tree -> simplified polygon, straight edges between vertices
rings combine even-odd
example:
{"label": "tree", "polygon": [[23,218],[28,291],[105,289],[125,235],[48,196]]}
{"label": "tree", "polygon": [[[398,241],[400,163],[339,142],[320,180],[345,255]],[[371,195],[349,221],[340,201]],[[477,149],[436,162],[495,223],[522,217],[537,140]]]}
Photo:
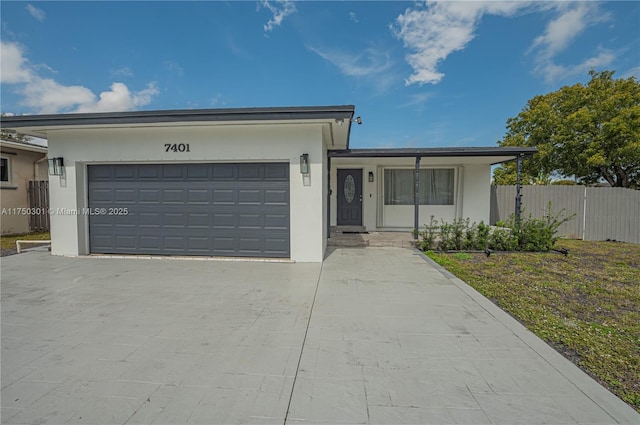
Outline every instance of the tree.
{"label": "tree", "polygon": [[[604,180],[612,186],[640,189],[640,83],[633,77],[626,79],[613,79],[614,71],[592,72],[588,73],[592,78],[586,85],[578,84],[563,87],[557,91],[543,95],[535,96],[517,116],[507,120],[507,132],[503,140],[498,142],[500,146],[520,146],[537,147],[539,152],[523,162],[522,184],[532,184],[537,180],[544,180],[552,176],[573,176],[579,184],[593,184]],[[495,184],[513,184],[515,180],[515,164],[508,162],[495,170],[494,179]]]}

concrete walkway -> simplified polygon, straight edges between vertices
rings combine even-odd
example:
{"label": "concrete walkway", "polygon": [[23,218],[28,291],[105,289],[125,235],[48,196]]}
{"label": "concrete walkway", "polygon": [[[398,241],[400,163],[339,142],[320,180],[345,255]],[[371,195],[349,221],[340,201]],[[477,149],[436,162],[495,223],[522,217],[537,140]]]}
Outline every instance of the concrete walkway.
{"label": "concrete walkway", "polygon": [[413,250],[393,248],[340,248],[329,254],[324,264],[301,264],[181,260],[147,260],[53,257],[42,251],[2,258],[2,423],[176,424],[189,423],[314,424],[357,423],[579,424],[640,423],[640,416],[512,319],[459,280],[444,275]]}

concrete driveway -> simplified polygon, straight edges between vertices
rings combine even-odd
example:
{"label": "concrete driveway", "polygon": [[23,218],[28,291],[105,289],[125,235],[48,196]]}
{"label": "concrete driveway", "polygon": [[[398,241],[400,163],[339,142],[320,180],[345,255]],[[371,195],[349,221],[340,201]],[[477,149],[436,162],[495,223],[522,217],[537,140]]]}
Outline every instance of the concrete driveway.
{"label": "concrete driveway", "polygon": [[478,424],[587,424],[640,423],[640,416],[508,316],[459,280],[442,273],[414,250],[393,248],[345,248],[333,250],[323,265],[232,261],[79,258],[62,258],[35,251],[2,259],[2,423],[179,424],[190,423],[387,424],[397,423]]}

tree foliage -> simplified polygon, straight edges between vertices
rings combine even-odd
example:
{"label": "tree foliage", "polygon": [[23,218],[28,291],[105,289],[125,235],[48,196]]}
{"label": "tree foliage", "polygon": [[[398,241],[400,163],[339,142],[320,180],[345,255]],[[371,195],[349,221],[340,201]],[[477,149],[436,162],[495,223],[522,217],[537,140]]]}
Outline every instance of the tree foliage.
{"label": "tree foliage", "polygon": [[[498,145],[537,147],[539,152],[523,162],[522,184],[532,184],[548,180],[552,176],[574,176],[579,183],[592,184],[605,180],[612,186],[640,189],[640,83],[633,77],[626,79],[613,79],[614,71],[594,72],[589,72],[591,79],[586,85],[578,84],[563,87],[557,91],[534,97],[516,117],[508,119],[506,136]],[[495,169],[494,180],[496,184],[515,184],[515,164],[509,163]]]}

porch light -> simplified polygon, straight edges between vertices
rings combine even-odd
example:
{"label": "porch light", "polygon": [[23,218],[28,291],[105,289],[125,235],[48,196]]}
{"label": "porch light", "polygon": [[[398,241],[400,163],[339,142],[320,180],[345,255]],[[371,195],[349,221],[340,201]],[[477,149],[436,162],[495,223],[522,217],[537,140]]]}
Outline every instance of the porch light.
{"label": "porch light", "polygon": [[62,156],[57,158],[52,158],[48,159],[48,171],[49,175],[62,176],[64,171],[64,164]]}
{"label": "porch light", "polygon": [[307,153],[300,155],[300,170],[301,174],[306,175],[310,174],[309,173],[309,155]]}
{"label": "porch light", "polygon": [[368,177],[368,181],[370,182],[374,182],[374,173],[370,171],[369,170]]}

